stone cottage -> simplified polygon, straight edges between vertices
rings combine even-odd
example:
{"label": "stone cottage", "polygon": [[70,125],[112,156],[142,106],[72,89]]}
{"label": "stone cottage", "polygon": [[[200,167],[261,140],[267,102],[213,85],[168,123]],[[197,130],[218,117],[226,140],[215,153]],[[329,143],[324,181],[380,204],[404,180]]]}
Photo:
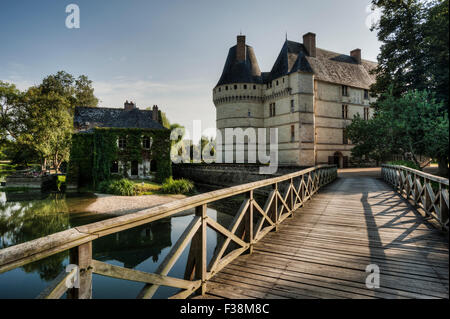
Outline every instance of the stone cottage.
{"label": "stone cottage", "polygon": [[121,175],[131,178],[152,179],[160,173],[159,178],[171,176],[170,149],[170,131],[162,125],[161,115],[157,105],[150,110],[140,110],[135,103],[126,101],[123,109],[115,108],[106,108],[76,107],[74,114],[74,131],[69,167],[69,174],[73,180],[90,179],[101,181],[113,175]]}

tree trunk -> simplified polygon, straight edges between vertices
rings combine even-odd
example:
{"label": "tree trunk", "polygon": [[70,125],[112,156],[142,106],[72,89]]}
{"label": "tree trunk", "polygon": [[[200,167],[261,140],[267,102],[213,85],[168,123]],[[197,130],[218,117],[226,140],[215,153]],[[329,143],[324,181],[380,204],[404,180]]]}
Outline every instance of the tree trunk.
{"label": "tree trunk", "polygon": [[448,160],[449,159],[445,157],[443,158],[438,158],[438,167],[439,167],[438,171],[438,175],[443,177],[448,178],[449,174]]}

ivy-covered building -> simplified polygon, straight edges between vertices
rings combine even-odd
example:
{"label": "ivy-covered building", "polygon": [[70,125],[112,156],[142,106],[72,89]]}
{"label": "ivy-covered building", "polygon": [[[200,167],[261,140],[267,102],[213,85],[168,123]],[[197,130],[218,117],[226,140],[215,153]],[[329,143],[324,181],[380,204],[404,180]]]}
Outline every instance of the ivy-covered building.
{"label": "ivy-covered building", "polygon": [[74,115],[74,128],[68,173],[68,184],[73,186],[94,185],[115,175],[131,178],[153,179],[157,181],[162,181],[171,175],[170,144],[170,131],[162,125],[161,114],[156,105],[150,110],[141,110],[132,102],[126,101],[123,109],[111,108],[76,107]]}

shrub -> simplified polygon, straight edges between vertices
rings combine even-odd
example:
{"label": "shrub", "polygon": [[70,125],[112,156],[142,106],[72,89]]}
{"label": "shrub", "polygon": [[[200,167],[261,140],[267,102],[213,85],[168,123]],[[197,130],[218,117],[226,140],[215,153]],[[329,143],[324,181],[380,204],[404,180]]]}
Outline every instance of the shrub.
{"label": "shrub", "polygon": [[386,164],[392,165],[403,166],[411,168],[416,170],[420,170],[420,168],[415,162],[406,160],[400,160],[396,161],[391,161]]}
{"label": "shrub", "polygon": [[190,181],[185,179],[174,180],[171,176],[164,181],[160,190],[162,193],[169,194],[187,194],[191,192],[194,188],[194,184]]}
{"label": "shrub", "polygon": [[99,184],[98,189],[100,192],[110,194],[122,196],[132,196],[136,195],[136,191],[135,184],[127,179],[123,178],[122,179],[116,180],[109,180],[103,181]]}

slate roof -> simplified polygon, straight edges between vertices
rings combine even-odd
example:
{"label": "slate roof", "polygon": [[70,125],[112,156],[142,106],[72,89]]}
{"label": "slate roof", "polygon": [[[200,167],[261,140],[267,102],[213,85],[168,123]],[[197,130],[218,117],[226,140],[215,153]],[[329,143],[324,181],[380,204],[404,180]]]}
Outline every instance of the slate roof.
{"label": "slate roof", "polygon": [[237,61],[236,56],[236,50],[237,46],[235,44],[229,51],[223,71],[222,75],[217,85],[218,86],[226,84],[239,83],[263,83],[260,69],[253,48],[247,45],[246,46],[246,60],[241,62]]}
{"label": "slate roof", "polygon": [[303,44],[296,42],[286,40],[270,72],[260,72],[253,48],[247,45],[247,58],[245,62],[236,62],[236,45],[230,49],[222,75],[217,86],[225,84],[240,83],[267,83],[277,78],[299,71],[303,72],[314,73],[316,79],[323,81],[344,85],[367,89],[375,82],[375,76],[368,72],[378,65],[374,62],[363,60],[360,65],[352,56],[333,52],[317,48],[315,57],[309,57]]}
{"label": "slate roof", "polygon": [[80,127],[84,126],[91,127],[100,127],[123,128],[132,128],[155,129],[165,129],[160,123],[152,119],[152,110],[141,110],[137,109],[128,110],[116,108],[103,108],[99,107],[95,108],[89,107],[76,107],[74,114],[74,127]]}

